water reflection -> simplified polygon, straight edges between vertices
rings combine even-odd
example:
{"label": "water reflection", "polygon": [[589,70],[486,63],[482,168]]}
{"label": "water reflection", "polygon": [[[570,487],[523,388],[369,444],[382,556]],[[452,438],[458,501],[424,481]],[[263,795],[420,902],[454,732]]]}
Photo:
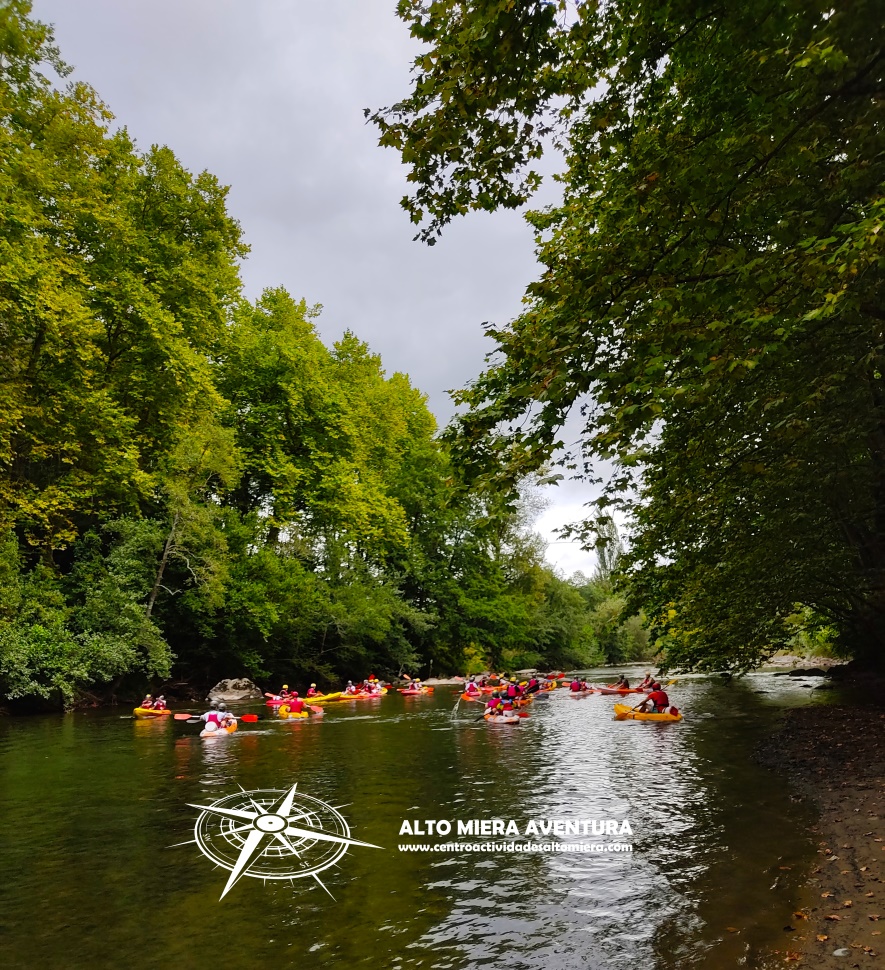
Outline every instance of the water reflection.
{"label": "water reflection", "polygon": [[[761,966],[766,947],[779,943],[778,911],[789,913],[794,880],[810,850],[792,822],[799,816],[774,778],[753,764],[748,753],[784,704],[809,703],[808,687],[787,678],[756,677],[729,687],[714,679],[682,678],[671,694],[688,716],[680,725],[612,721],[613,697],[572,698],[561,692],[534,703],[531,717],[514,727],[493,729],[476,721],[479,705],[461,703],[441,688],[436,698],[389,698],[373,706],[339,705],[322,718],[282,723],[263,717],[225,739],[199,740],[194,724],[125,721],[115,711],[0,722],[0,814],[7,837],[0,852],[0,926],[5,968],[30,968],[64,953],[67,966],[119,968],[124,954],[161,953],[165,961],[197,969],[223,940],[224,961],[236,966],[307,959],[318,966],[368,965],[450,968],[608,968],[636,962],[656,968]],[[167,848],[191,838],[196,813],[186,805],[243,789],[285,788],[296,780],[301,790],[343,808],[356,838],[387,847],[387,853],[352,850],[326,881],[336,901],[305,880],[265,885],[247,878],[219,905],[222,876],[191,846]],[[466,854],[397,852],[400,838],[403,818],[492,819],[630,819],[633,854]]]}

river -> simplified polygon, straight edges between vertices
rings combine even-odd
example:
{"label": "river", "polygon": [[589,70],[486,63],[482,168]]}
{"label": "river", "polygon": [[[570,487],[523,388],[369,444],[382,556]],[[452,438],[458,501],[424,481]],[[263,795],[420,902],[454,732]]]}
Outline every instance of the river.
{"label": "river", "polygon": [[[756,674],[729,685],[714,677],[683,677],[669,691],[687,718],[678,725],[612,721],[612,697],[570,697],[563,689],[538,702],[519,726],[491,728],[475,720],[479,706],[460,702],[442,685],[433,696],[328,705],[326,717],[280,723],[264,706],[250,708],[262,717],[223,740],[199,740],[193,724],[128,720],[119,709],[0,720],[0,967],[28,970],[46,964],[89,970],[158,963],[180,970],[277,966],[381,966],[459,970],[553,968],[758,968],[772,964],[812,855],[806,810],[792,800],[778,777],[752,762],[752,750],[784,708],[826,699],[795,678]],[[243,878],[220,900],[229,873],[213,864],[192,840],[200,806],[247,792],[285,791],[295,784],[296,792],[338,807],[353,838],[382,848],[350,846],[334,868],[292,881]],[[560,853],[400,851],[400,843],[438,844],[455,838],[400,835],[403,821],[493,819],[512,820],[611,820],[629,823],[631,851]],[[601,842],[599,837],[560,835],[552,840]],[[609,672],[589,672],[591,680],[613,679]]]}

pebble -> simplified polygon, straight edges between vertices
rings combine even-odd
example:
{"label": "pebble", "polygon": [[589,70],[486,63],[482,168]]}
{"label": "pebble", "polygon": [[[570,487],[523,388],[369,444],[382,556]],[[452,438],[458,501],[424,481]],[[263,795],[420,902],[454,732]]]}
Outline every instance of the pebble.
{"label": "pebble", "polygon": [[834,950],[832,955],[836,957],[842,957],[850,955],[850,948],[840,948],[835,950]]}

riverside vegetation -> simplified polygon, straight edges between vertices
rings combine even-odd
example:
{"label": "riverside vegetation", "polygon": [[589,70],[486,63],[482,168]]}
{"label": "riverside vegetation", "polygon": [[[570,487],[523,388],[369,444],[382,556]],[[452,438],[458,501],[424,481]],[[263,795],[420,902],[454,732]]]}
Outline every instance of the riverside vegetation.
{"label": "riverside vegetation", "polygon": [[561,667],[643,658],[649,646],[637,617],[622,624],[624,601],[613,590],[609,574],[563,580],[544,562],[542,542],[531,532],[530,489],[521,503],[459,488],[447,445],[441,443],[425,398],[403,374],[386,375],[380,359],[351,332],[328,348],[314,330],[318,309],[273,288],[252,303],[242,296],[238,264],[247,252],[239,224],[226,212],[226,189],[209,173],[188,173],[166,146],[140,152],[89,86],[71,81],[48,27],[34,20],[26,0],[9,0],[0,13],[0,700],[63,703],[142,690],[146,681],[213,681],[224,675],[334,678],[340,674],[461,671],[472,665]]}

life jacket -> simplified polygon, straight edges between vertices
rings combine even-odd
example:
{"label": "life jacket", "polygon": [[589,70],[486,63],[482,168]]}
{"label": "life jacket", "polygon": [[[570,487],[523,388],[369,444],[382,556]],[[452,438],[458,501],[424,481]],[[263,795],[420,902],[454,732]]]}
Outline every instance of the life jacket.
{"label": "life jacket", "polygon": [[539,683],[538,679],[533,677],[529,681],[527,685],[528,689],[533,689],[538,687]]}
{"label": "life jacket", "polygon": [[309,697],[320,696],[319,691],[314,688],[309,688],[305,696]]}
{"label": "life jacket", "polygon": [[465,690],[468,693],[475,693],[479,692],[479,688],[476,683],[471,681],[466,685]]}
{"label": "life jacket", "polygon": [[304,709],[305,706],[303,701],[299,698],[295,698],[289,702],[289,711],[296,713],[301,713]]}
{"label": "life jacket", "polygon": [[520,692],[518,686],[514,684],[510,684],[507,688],[507,694],[508,698],[512,699],[518,696]]}
{"label": "life jacket", "polygon": [[154,703],[153,708],[157,710],[166,710],[166,705],[165,701],[158,700]]}
{"label": "life jacket", "polygon": [[648,700],[652,702],[657,710],[660,711],[669,706],[669,699],[667,694],[662,690],[657,690],[651,692],[648,696]]}
{"label": "life jacket", "polygon": [[582,689],[581,684],[578,680],[573,680],[570,684],[570,690],[574,692],[578,692]]}
{"label": "life jacket", "polygon": [[154,709],[154,701],[145,699],[139,706],[143,709]]}
{"label": "life jacket", "polygon": [[213,723],[220,727],[220,719],[218,711],[212,711],[208,713],[206,719],[206,723]]}

